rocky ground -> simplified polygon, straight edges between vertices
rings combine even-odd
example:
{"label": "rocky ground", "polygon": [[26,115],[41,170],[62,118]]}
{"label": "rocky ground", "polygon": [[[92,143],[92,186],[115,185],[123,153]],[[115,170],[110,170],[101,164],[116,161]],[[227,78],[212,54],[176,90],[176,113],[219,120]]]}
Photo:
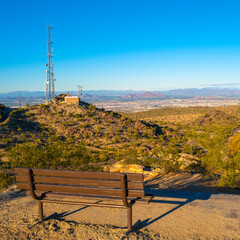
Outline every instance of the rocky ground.
{"label": "rocky ground", "polygon": [[[240,239],[240,207],[239,209],[240,197],[239,192],[235,192],[221,193],[217,190],[202,186],[201,191],[197,191],[199,180],[197,176],[191,177],[177,175],[172,177],[160,176],[152,181],[148,181],[148,186],[147,191],[156,194],[154,200],[149,204],[135,204],[133,208],[133,222],[141,221],[139,228],[133,233],[126,235],[126,214],[125,210],[115,209],[95,208],[63,205],[49,204],[44,204],[44,213],[47,219],[42,223],[38,223],[37,206],[36,202],[29,196],[24,193],[19,191],[13,186],[1,192],[0,197],[0,239],[102,239],[191,239]],[[171,183],[171,189],[166,183],[168,179]]]}

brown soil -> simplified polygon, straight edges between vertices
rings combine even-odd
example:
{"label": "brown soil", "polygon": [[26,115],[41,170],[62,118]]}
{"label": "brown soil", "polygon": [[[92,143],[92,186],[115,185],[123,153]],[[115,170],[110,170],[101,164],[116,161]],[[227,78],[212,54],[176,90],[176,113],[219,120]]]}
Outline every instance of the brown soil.
{"label": "brown soil", "polygon": [[[0,239],[105,239],[194,239],[240,239],[240,195],[231,193],[221,193],[209,186],[199,185],[202,180],[198,175],[190,177],[186,175],[164,176],[159,176],[152,181],[148,181],[147,185],[152,187],[146,190],[155,194],[154,200],[149,204],[135,204],[133,208],[133,222],[141,221],[140,226],[136,232],[126,235],[126,211],[117,209],[96,208],[51,204],[44,204],[44,214],[47,217],[43,223],[38,223],[37,204],[32,198],[24,193],[19,191],[13,186],[0,194]],[[171,184],[167,184],[167,178]]]}

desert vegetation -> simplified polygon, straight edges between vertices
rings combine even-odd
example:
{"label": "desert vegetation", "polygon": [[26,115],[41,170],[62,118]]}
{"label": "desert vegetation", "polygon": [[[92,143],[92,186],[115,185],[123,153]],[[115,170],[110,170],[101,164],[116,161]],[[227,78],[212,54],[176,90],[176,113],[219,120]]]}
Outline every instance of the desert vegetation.
{"label": "desert vegetation", "polygon": [[[240,136],[239,132],[240,116],[240,106],[229,106],[227,107],[199,107],[177,108],[166,108],[131,114],[125,114],[126,116],[151,122],[159,125],[171,131],[170,133],[166,132],[168,144],[173,146],[173,148],[181,154],[186,154],[189,156],[196,157],[196,162],[191,166],[193,170],[199,171],[212,177],[218,179],[218,186],[225,187],[240,187],[240,173],[239,175],[240,163],[239,157],[240,149]],[[180,164],[180,169],[183,163],[178,158],[177,163]]]}
{"label": "desert vegetation", "polygon": [[[210,176],[218,180],[218,186],[227,187],[240,187],[240,166],[239,158],[240,152],[240,134],[238,130],[240,123],[240,106],[210,108],[206,107],[172,108],[165,108],[135,113],[118,113],[104,110],[83,102],[80,106],[61,104],[44,104],[16,109],[11,112],[6,120],[0,124],[0,166],[2,170],[9,170],[17,166],[62,169],[95,170],[106,170],[109,165],[121,160],[126,164],[138,164],[157,169],[164,172],[177,172],[186,171],[192,173],[199,173]],[[1,179],[9,178],[6,174]]]}

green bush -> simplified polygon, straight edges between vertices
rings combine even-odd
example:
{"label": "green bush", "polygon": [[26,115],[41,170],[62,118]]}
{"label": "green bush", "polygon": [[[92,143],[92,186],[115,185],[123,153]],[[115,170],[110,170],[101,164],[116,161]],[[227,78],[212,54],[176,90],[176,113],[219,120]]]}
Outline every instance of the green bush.
{"label": "green bush", "polygon": [[226,170],[221,176],[218,182],[218,186],[220,187],[235,188],[240,188],[240,173],[238,171],[234,170]]}
{"label": "green bush", "polygon": [[7,187],[8,186],[12,183],[14,182],[14,177],[9,175],[10,174],[4,173],[1,171],[0,172],[0,190],[2,190],[2,189]]}
{"label": "green bush", "polygon": [[26,115],[26,117],[31,117],[35,115],[36,114],[28,112],[24,115]]}
{"label": "green bush", "polygon": [[3,143],[7,144],[8,143],[12,143],[13,141],[13,139],[9,137],[7,137],[7,138],[3,136],[1,140]]}
{"label": "green bush", "polygon": [[46,104],[40,104],[40,108],[43,109],[47,109],[47,108]]}
{"label": "green bush", "polygon": [[25,143],[11,147],[7,149],[7,154],[10,160],[11,166],[12,168],[19,167],[32,167],[39,168],[62,169],[74,169],[78,170],[87,169],[88,164],[90,170],[93,166],[90,167],[91,163],[97,163],[105,160],[103,156],[99,156],[104,154],[97,153],[97,156],[89,153],[83,144],[76,145],[69,137],[66,142],[54,139],[51,143],[51,139],[49,137],[49,143],[45,144],[41,142]]}
{"label": "green bush", "polygon": [[21,113],[25,110],[23,108],[19,108],[17,109],[16,109],[10,112],[10,116],[14,116],[16,114]]}
{"label": "green bush", "polygon": [[90,104],[88,107],[90,111],[93,111],[97,108],[92,104]]}

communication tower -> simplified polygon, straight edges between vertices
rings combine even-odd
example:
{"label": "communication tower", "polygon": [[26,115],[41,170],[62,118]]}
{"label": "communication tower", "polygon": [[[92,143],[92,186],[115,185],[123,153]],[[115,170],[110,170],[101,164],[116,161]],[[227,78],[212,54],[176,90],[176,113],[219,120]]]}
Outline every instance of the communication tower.
{"label": "communication tower", "polygon": [[80,85],[78,85],[78,96],[81,101],[82,98],[82,91],[83,87]]}
{"label": "communication tower", "polygon": [[48,32],[48,52],[47,56],[48,58],[48,62],[44,65],[47,67],[46,74],[45,90],[46,96],[46,103],[53,100],[55,96],[55,90],[54,83],[56,80],[54,77],[53,61],[52,58],[54,56],[53,53],[52,43],[53,45],[52,38],[52,26],[47,26]]}

